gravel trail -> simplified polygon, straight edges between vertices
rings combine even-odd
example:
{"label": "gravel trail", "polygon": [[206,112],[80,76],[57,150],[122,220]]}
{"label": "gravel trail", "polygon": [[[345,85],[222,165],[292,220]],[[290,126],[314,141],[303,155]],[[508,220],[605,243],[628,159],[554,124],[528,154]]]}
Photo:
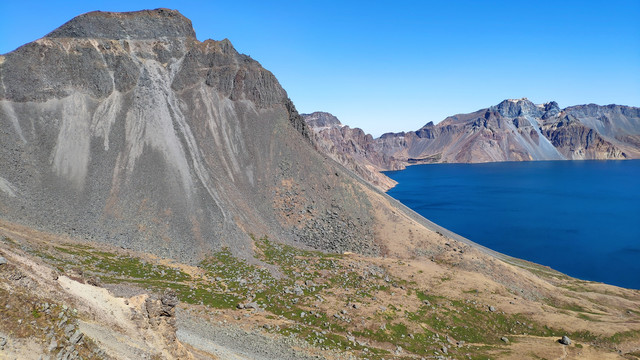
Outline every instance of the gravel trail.
{"label": "gravel trail", "polygon": [[230,324],[214,324],[203,321],[183,310],[177,310],[177,336],[179,341],[223,359],[238,360],[250,359],[261,360],[279,359],[284,360],[300,360],[323,359],[323,357],[308,355],[294,348],[303,346],[301,341],[289,338],[277,339],[257,331],[249,332]]}

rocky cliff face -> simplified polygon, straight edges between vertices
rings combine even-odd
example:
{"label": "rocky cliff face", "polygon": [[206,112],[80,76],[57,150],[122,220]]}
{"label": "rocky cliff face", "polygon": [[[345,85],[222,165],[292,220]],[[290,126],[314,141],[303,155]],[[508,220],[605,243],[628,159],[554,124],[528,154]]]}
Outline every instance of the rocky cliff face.
{"label": "rocky cliff face", "polygon": [[562,159],[563,157],[547,139],[541,134],[537,120],[556,109],[552,104],[547,105],[548,109],[543,106],[537,106],[525,99],[519,100],[506,100],[495,106],[468,114],[461,114],[449,117],[436,125],[430,123],[415,132],[383,135],[377,145],[378,149],[386,153],[391,152],[394,157],[402,159],[409,164],[439,162],[482,162]]}
{"label": "rocky cliff face", "polygon": [[537,105],[526,99],[504,100],[498,105],[471,113],[452,116],[435,125],[432,121],[416,131],[384,134],[379,138],[363,137],[358,143],[358,149],[366,149],[366,160],[348,145],[351,137],[342,134],[358,133],[359,129],[351,129],[342,125],[316,126],[316,122],[307,120],[325,145],[322,149],[334,158],[347,157],[342,163],[356,162],[362,164],[374,163],[377,169],[388,170],[401,168],[405,165],[442,162],[467,163],[506,161],[605,159],[640,158],[640,108],[615,105],[601,106],[591,104],[560,109],[556,102]]}
{"label": "rocky cliff face", "polygon": [[331,114],[326,112],[315,112],[310,114],[302,114],[303,118],[309,127],[316,131],[321,130],[327,128],[340,127],[344,127],[341,123],[338,118]]}
{"label": "rocky cliff face", "polygon": [[[592,129],[608,143],[611,143],[618,151],[622,151],[627,158],[640,158],[640,108],[627,106],[615,105],[600,106],[592,104],[568,107],[564,110],[566,114],[578,120],[587,128]],[[564,119],[564,116],[558,116],[559,119]]]}
{"label": "rocky cliff face", "polygon": [[238,53],[228,40],[198,42],[190,22],[175,10],[160,9],[127,13],[94,12],[76,17],[48,35],[0,57],[0,183],[0,217],[52,232],[76,235],[134,249],[151,250],[160,255],[196,260],[202,253],[228,245],[234,252],[249,251],[250,233],[273,236],[284,241],[299,240],[308,245],[335,251],[356,250],[367,253],[376,253],[371,226],[371,206],[361,190],[360,181],[334,162],[326,160],[314,150],[309,129],[274,76],[249,57]]}
{"label": "rocky cliff face", "polygon": [[338,118],[326,112],[315,112],[311,114],[303,114],[302,116],[315,134],[315,142],[318,150],[326,154],[372,184],[385,191],[395,186],[396,182],[379,172],[389,170],[396,170],[402,168],[400,162],[374,149],[374,138],[369,134],[365,134],[360,128],[352,128],[342,125]]}
{"label": "rocky cliff face", "polygon": [[621,149],[605,139],[595,130],[589,127],[572,115],[567,114],[556,119],[554,121],[543,125],[543,133],[551,142],[566,158],[571,160],[592,159],[622,159],[628,157]]}

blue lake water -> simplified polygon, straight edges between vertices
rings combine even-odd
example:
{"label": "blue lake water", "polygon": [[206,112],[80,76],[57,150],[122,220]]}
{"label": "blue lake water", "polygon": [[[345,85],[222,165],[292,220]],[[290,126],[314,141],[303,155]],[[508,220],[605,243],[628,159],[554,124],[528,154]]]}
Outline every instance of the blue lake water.
{"label": "blue lake water", "polygon": [[387,193],[430,220],[475,242],[500,252],[548,266],[577,278],[602,282],[629,288],[640,289],[640,160],[625,161],[564,161],[416,165],[401,171],[394,171],[385,173],[399,184]]}

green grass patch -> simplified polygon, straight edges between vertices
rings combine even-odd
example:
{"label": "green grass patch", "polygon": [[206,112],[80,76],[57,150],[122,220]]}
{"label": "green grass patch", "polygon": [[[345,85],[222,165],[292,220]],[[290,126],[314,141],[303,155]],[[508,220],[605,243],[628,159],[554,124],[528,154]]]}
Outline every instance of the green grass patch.
{"label": "green grass patch", "polygon": [[[69,245],[59,246],[35,254],[63,269],[72,267],[81,269],[86,275],[99,276],[104,283],[127,283],[158,292],[173,288],[182,302],[220,309],[233,309],[240,303],[254,302],[264,310],[267,318],[275,320],[281,317],[290,321],[287,325],[273,330],[281,335],[297,337],[316,347],[352,352],[371,359],[384,359],[388,352],[384,348],[402,347],[409,357],[432,357],[447,337],[473,345],[460,348],[450,347],[449,356],[479,359],[495,356],[497,350],[505,348],[500,337],[525,333],[538,336],[560,336],[565,334],[576,341],[592,343],[597,340],[603,343],[617,343],[640,338],[639,332],[619,333],[604,339],[587,332],[569,333],[537,324],[522,315],[512,315],[488,311],[486,305],[467,300],[458,300],[430,294],[415,283],[391,276],[380,266],[353,261],[342,255],[304,250],[263,238],[254,239],[256,261],[251,262],[234,256],[229,249],[222,249],[210,255],[198,265],[205,276],[192,277],[179,269],[144,261],[138,258],[102,251],[83,245]],[[584,308],[576,304],[560,304],[562,311],[576,311],[579,317],[591,321],[595,321]],[[345,307],[355,303],[362,307],[373,306],[375,311],[367,314],[365,327],[360,326],[359,310]],[[323,311],[318,305],[326,298],[337,298],[338,308]],[[392,293],[402,293],[401,286],[408,295],[400,302],[388,303],[387,296]],[[478,289],[468,289],[464,294],[479,294]],[[376,310],[382,304],[386,305],[385,311]],[[450,281],[446,275],[440,281]],[[364,342],[354,342],[352,336]],[[251,310],[237,310],[239,314]],[[31,316],[36,318],[37,309]]]}

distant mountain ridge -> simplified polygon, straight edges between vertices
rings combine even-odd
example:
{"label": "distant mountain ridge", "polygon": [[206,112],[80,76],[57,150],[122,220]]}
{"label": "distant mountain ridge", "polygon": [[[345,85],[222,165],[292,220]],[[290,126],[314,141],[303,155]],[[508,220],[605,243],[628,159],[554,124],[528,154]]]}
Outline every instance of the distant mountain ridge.
{"label": "distant mountain ridge", "polygon": [[[505,100],[498,104],[472,113],[451,116],[436,124],[430,122],[416,131],[384,134],[376,139],[357,128],[353,129],[343,125],[337,120],[318,122],[319,112],[302,116],[314,131],[325,152],[348,167],[354,169],[359,164],[367,169],[396,170],[410,164],[433,163],[465,163],[548,160],[619,159],[640,158],[640,108],[617,105],[598,106],[593,104],[573,106],[562,109],[554,102],[536,105],[526,98]],[[389,185],[377,178],[374,183],[384,188]],[[375,176],[355,171],[368,180]],[[325,114],[321,117],[328,117],[333,115]]]}

